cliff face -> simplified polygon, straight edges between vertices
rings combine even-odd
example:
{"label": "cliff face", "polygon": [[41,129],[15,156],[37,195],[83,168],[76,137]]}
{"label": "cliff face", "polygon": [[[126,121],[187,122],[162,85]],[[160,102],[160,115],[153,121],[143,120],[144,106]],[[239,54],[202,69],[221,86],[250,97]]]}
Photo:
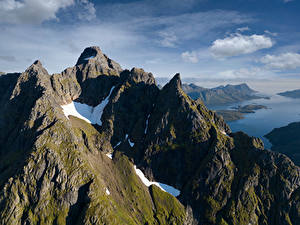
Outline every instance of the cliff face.
{"label": "cliff face", "polygon": [[[89,47],[82,53],[76,65],[59,74],[49,75],[38,60],[22,74],[0,75],[1,94],[0,125],[0,224],[298,224],[300,217],[300,191],[299,169],[286,156],[265,150],[260,140],[241,133],[232,134],[225,122],[213,112],[208,110],[200,101],[194,101],[183,92],[180,77],[177,73],[169,83],[159,90],[152,74],[140,69],[124,70],[115,62],[102,53],[98,47]],[[63,106],[73,102],[93,107],[103,104],[103,110],[98,114],[101,124],[91,124],[74,116],[65,117]],[[173,186],[181,191],[180,195],[176,198],[153,185],[146,187],[134,171],[133,163],[143,170],[148,178]],[[106,156],[112,152],[112,159]]]}
{"label": "cliff face", "polygon": [[300,166],[300,122],[293,122],[295,123],[291,123],[286,126],[278,128],[273,129],[270,133],[266,134],[265,137],[268,138],[272,145],[271,149],[274,151],[283,153],[290,157],[296,165]]}

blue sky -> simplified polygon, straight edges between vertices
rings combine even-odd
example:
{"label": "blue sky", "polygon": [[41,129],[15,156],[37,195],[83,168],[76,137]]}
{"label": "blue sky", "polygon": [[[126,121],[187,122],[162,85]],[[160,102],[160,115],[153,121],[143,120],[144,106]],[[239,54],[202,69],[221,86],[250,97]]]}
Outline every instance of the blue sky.
{"label": "blue sky", "polygon": [[104,0],[100,1],[84,0],[51,0],[47,1],[33,0],[0,0],[0,71],[10,72],[15,71],[23,71],[36,59],[40,59],[46,68],[51,73],[61,72],[64,68],[74,65],[78,57],[85,47],[95,45],[99,46],[107,55],[121,64],[123,68],[140,67],[151,72],[157,77],[172,77],[175,73],[180,72],[183,79],[191,77],[204,84],[236,83],[241,82],[276,84],[284,89],[300,87],[300,4],[299,0],[157,0],[137,0],[133,1],[125,0]]}

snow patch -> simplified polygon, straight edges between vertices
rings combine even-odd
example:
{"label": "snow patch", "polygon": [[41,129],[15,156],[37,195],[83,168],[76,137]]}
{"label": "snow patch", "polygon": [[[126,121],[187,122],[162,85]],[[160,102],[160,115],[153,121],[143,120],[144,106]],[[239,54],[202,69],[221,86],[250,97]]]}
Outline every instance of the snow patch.
{"label": "snow patch", "polygon": [[106,195],[110,195],[110,190],[109,192],[108,188],[106,188]]}
{"label": "snow patch", "polygon": [[220,131],[221,133],[227,136],[229,136],[225,131],[221,130]]}
{"label": "snow patch", "polygon": [[110,91],[109,95],[98,105],[95,107],[90,106],[86,104],[84,104],[77,102],[71,102],[70,104],[64,105],[61,106],[66,117],[68,118],[69,115],[71,115],[79,118],[84,120],[89,123],[94,124],[102,125],[102,123],[101,119],[104,108],[105,108],[109,101],[110,96],[114,88],[114,86],[113,86]]}
{"label": "snow patch", "polygon": [[161,183],[158,183],[162,189],[166,192],[167,192],[176,197],[180,195],[180,191],[177,189],[169,185]]}
{"label": "snow patch", "polygon": [[117,143],[113,148],[114,149],[120,145],[121,143],[121,141]]}
{"label": "snow patch", "polygon": [[74,102],[69,103],[71,104],[63,105],[61,106],[66,117],[69,119],[68,116],[71,115],[79,118],[84,120],[89,123],[91,123],[91,121],[87,118],[81,115],[77,110],[75,106]]}
{"label": "snow patch", "polygon": [[131,142],[129,138],[128,140],[129,144],[132,148],[133,147],[135,143]]}
{"label": "snow patch", "polygon": [[107,153],[106,156],[111,159],[112,159],[112,153]]}
{"label": "snow patch", "polygon": [[85,60],[89,60],[90,59],[95,58],[95,56],[90,56],[83,59]]}
{"label": "snow patch", "polygon": [[133,147],[135,143],[131,142],[130,138],[128,138],[128,134],[125,135],[125,141],[127,138],[128,141],[130,146]]}
{"label": "snow patch", "polygon": [[134,165],[134,168],[136,173],[140,178],[143,183],[148,187],[151,185],[155,185],[159,187],[162,190],[169,193],[174,196],[176,197],[180,195],[180,191],[177,189],[169,185],[157,182],[152,182],[148,180],[140,169],[136,169],[138,168]]}
{"label": "snow patch", "polygon": [[150,115],[151,114],[149,114],[146,121],[146,125],[144,133],[146,134],[147,132],[148,126]]}

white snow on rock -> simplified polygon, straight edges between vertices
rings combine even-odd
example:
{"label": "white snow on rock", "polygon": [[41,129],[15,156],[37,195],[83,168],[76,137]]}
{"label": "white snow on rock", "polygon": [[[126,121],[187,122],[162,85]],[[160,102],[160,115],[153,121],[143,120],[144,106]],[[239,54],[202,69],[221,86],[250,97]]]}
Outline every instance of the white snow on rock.
{"label": "white snow on rock", "polygon": [[100,104],[95,107],[90,106],[86,104],[84,104],[77,102],[71,102],[70,104],[64,105],[61,106],[66,117],[68,118],[69,115],[71,115],[79,118],[84,120],[89,123],[94,124],[102,125],[102,123],[101,119],[103,111],[109,101],[110,96],[114,88],[115,87],[112,87],[109,94]]}
{"label": "white snow on rock", "polygon": [[161,183],[158,183],[163,190],[167,192],[176,197],[180,195],[180,191],[177,189],[169,185]]}
{"label": "white snow on rock", "polygon": [[222,134],[227,135],[225,136],[229,136],[225,131],[221,130],[220,130]]}
{"label": "white snow on rock", "polygon": [[95,56],[92,56],[84,58],[84,60],[88,60],[94,58],[95,58]]}
{"label": "white snow on rock", "polygon": [[157,182],[152,182],[148,180],[140,169],[136,169],[138,168],[134,165],[134,168],[136,173],[140,178],[143,183],[148,187],[151,185],[155,185],[159,187],[162,190],[169,193],[174,196],[176,197],[180,195],[180,191],[177,189],[169,185]]}
{"label": "white snow on rock", "polygon": [[146,125],[144,133],[146,134],[147,132],[148,126],[150,115],[151,114],[149,114],[146,121]]}
{"label": "white snow on rock", "polygon": [[130,146],[133,147],[135,143],[131,142],[130,138],[128,138],[128,134],[125,135],[125,141],[127,138],[128,141]]}
{"label": "white snow on rock", "polygon": [[129,138],[128,140],[129,144],[132,148],[133,147],[135,143],[131,142]]}
{"label": "white snow on rock", "polygon": [[114,148],[118,147],[121,143],[121,141],[117,143],[113,148]]}
{"label": "white snow on rock", "polygon": [[106,188],[106,195],[110,195],[110,190],[109,192],[108,188]]}
{"label": "white snow on rock", "polygon": [[71,115],[79,118],[84,120],[89,123],[91,123],[91,121],[85,117],[80,114],[75,107],[74,102],[69,103],[71,104],[63,105],[61,106],[66,117],[68,118],[69,115]]}
{"label": "white snow on rock", "polygon": [[221,133],[225,135],[227,135],[227,133],[225,131],[221,130]]}
{"label": "white snow on rock", "polygon": [[112,159],[112,153],[109,153],[105,155],[111,159]]}

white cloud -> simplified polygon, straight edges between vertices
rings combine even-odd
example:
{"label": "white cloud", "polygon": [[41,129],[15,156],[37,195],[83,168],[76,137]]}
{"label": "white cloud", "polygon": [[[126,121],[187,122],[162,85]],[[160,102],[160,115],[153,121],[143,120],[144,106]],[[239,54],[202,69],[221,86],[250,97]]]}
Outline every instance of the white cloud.
{"label": "white cloud", "polygon": [[274,36],[274,37],[278,35],[278,34],[274,32],[270,32],[269,30],[265,30],[264,32],[269,35]]}
{"label": "white cloud", "polygon": [[286,3],[291,2],[295,0],[284,0],[282,1]]}
{"label": "white cloud", "polygon": [[210,48],[211,51],[213,55],[214,56],[218,58],[222,58],[252,53],[261,49],[269,48],[273,46],[273,41],[268,37],[264,35],[256,35],[256,34],[249,36],[236,33],[230,36],[223,39],[219,39],[215,40]]}
{"label": "white cloud", "polygon": [[172,32],[170,33],[163,31],[159,32],[158,34],[161,39],[158,42],[161,46],[166,47],[175,47],[178,41],[178,39],[176,35]]}
{"label": "white cloud", "polygon": [[257,67],[250,67],[248,68],[243,68],[231,70],[226,70],[218,73],[218,77],[217,75],[216,78],[229,79],[260,79],[269,78],[275,75],[274,74],[274,73],[270,71],[263,68]]}
{"label": "white cloud", "polygon": [[56,14],[60,8],[62,9],[72,5],[75,2],[72,0],[50,0],[46,1],[36,0],[26,0],[22,1],[12,0],[2,0],[0,3],[0,23],[21,24],[38,24],[44,21],[52,19],[57,19]]}
{"label": "white cloud", "polygon": [[215,29],[223,29],[227,27],[252,21],[252,19],[247,16],[239,14],[238,12],[232,11],[212,10],[212,11],[192,13],[187,13],[174,16],[152,17],[144,17],[131,21],[132,23],[130,27],[137,29],[148,30],[154,30],[153,34],[154,34],[158,44],[164,47],[177,47],[185,41],[200,39],[200,37],[202,41],[209,36],[215,33]]}
{"label": "white cloud", "polygon": [[81,9],[78,15],[78,18],[81,20],[85,20],[90,21],[96,18],[96,11],[95,7],[93,3],[88,1],[89,0],[79,0],[79,5],[84,9]]}
{"label": "white cloud", "polygon": [[248,27],[240,27],[242,28],[237,28],[236,31],[239,32],[249,31],[251,29]]}
{"label": "white cloud", "polygon": [[190,52],[188,51],[184,52],[181,55],[182,58],[185,62],[196,63],[199,61],[197,52],[193,51]]}
{"label": "white cloud", "polygon": [[294,53],[288,52],[290,53],[285,53],[278,55],[267,55],[262,58],[261,58],[260,62],[261,62],[267,66],[268,68],[275,69],[284,70],[289,69],[293,69],[300,68],[300,54],[296,53]]}

